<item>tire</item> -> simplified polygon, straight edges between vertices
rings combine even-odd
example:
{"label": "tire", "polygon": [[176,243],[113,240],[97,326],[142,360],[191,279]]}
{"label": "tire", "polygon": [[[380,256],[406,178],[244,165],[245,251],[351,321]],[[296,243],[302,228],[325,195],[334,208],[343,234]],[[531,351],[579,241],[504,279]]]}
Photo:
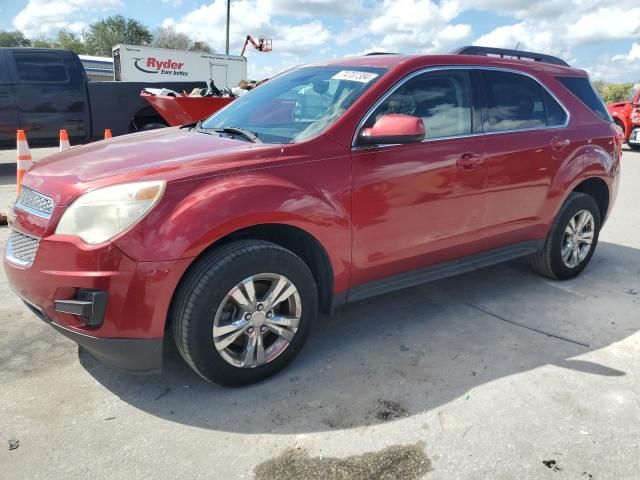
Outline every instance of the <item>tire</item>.
{"label": "tire", "polygon": [[[573,192],[562,206],[549,232],[542,249],[530,257],[530,263],[534,271],[542,275],[553,279],[562,280],[568,279],[576,276],[584,269],[589,262],[596,248],[601,225],[601,221],[599,208],[593,197],[583,193]],[[584,211],[589,212],[593,220],[591,243],[585,256],[580,255],[568,257],[574,260],[579,259],[575,265],[564,259],[562,253],[566,252],[567,238],[566,229],[572,219]],[[581,246],[577,250],[582,252]]]}
{"label": "tire", "polygon": [[627,144],[631,150],[638,151],[640,151],[640,144],[636,144],[628,143]]}
{"label": "tire", "polygon": [[[273,375],[288,365],[303,347],[317,314],[318,298],[315,280],[308,266],[292,252],[270,242],[253,240],[241,240],[221,247],[206,254],[190,269],[181,283],[174,299],[171,314],[175,342],[182,357],[198,374],[208,381],[227,386],[241,386],[260,381]],[[287,285],[281,292],[290,292],[289,284],[293,285],[295,292],[267,311],[269,305],[268,293],[283,281]],[[249,296],[243,282],[250,278],[255,291],[253,306],[237,302],[231,293],[246,301]],[[272,322],[299,318],[295,331],[279,327]],[[243,325],[243,333],[226,348],[220,349],[230,338],[241,330],[237,325]],[[233,327],[234,332],[214,337],[214,325],[218,333]],[[257,343],[249,355],[244,353]],[[286,338],[271,329],[278,329]]]}

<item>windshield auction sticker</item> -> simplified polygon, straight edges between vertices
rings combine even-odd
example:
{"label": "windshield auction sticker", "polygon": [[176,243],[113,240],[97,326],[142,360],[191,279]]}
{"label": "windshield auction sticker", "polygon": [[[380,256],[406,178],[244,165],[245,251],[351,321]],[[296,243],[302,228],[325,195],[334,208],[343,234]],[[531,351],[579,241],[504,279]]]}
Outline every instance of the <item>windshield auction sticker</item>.
{"label": "windshield auction sticker", "polygon": [[339,80],[354,81],[363,83],[367,83],[369,82],[378,76],[378,74],[369,72],[357,71],[340,71],[330,79]]}

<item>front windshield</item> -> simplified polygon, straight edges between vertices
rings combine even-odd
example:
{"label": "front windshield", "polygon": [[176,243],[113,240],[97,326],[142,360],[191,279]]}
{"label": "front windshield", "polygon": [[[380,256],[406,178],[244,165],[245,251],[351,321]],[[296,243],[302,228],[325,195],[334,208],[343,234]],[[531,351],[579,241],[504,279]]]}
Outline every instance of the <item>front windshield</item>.
{"label": "front windshield", "polygon": [[302,67],[276,77],[250,92],[235,100],[227,107],[205,120],[201,127],[205,129],[240,128],[253,133],[264,143],[297,143],[311,138],[323,132],[339,118],[351,105],[387,71],[386,69],[365,67]]}

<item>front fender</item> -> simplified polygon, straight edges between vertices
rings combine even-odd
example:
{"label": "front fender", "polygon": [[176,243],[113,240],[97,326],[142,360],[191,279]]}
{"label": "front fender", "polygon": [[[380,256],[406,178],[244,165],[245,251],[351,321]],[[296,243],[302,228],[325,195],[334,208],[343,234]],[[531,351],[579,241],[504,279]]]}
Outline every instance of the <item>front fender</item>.
{"label": "front fender", "polygon": [[141,223],[113,242],[129,256],[137,261],[153,261],[196,257],[215,242],[236,231],[261,224],[284,224],[299,228],[314,237],[325,248],[334,272],[336,288],[346,287],[351,252],[350,215],[350,171],[347,157],[249,171],[228,175],[170,183],[161,202]]}

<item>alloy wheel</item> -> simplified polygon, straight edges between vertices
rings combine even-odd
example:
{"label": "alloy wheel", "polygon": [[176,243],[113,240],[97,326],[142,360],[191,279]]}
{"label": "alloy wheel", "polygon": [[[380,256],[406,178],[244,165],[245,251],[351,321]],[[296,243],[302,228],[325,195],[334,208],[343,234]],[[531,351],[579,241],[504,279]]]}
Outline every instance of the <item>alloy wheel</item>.
{"label": "alloy wheel", "polygon": [[213,326],[213,339],[216,350],[227,363],[240,368],[255,368],[272,361],[285,351],[296,334],[302,313],[300,295],[294,284],[283,275],[272,273],[260,273],[244,279],[229,291],[216,311]]}
{"label": "alloy wheel", "polygon": [[565,229],[561,250],[561,254],[564,265],[570,268],[575,268],[587,257],[591,249],[595,233],[595,221],[593,215],[587,210],[579,210],[570,220]]}

